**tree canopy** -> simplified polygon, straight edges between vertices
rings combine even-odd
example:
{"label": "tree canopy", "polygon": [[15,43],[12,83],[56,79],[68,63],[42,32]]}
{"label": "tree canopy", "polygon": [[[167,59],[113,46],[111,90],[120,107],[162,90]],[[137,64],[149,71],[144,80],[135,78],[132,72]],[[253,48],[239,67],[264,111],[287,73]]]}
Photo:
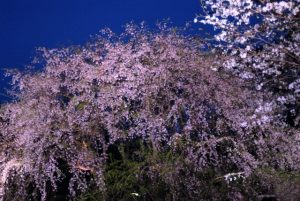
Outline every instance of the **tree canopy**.
{"label": "tree canopy", "polygon": [[[208,0],[203,4],[206,14],[202,20],[200,14],[194,21],[213,25],[220,33],[214,36],[214,42],[206,38],[201,40],[161,23],[155,31],[149,29],[143,24],[128,24],[124,33],[118,36],[108,29],[103,29],[95,39],[83,46],[52,49],[40,48],[36,62],[45,66],[41,72],[10,72],[15,88],[16,101],[2,105],[0,112],[0,135],[1,171],[0,192],[5,200],[64,200],[62,199],[132,200],[258,200],[266,194],[272,194],[281,200],[283,195],[292,199],[299,195],[300,144],[299,117],[299,1],[220,1]],[[203,51],[208,42],[221,51]],[[286,190],[292,185],[293,191]]]}

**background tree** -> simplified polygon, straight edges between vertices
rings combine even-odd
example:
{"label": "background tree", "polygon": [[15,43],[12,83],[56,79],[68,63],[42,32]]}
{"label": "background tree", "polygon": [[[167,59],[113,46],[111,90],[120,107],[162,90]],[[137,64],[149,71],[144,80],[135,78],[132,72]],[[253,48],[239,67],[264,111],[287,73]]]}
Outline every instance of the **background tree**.
{"label": "background tree", "polygon": [[298,0],[282,1],[264,1],[242,0],[222,1],[211,0],[202,2],[202,6],[204,15],[200,15],[195,18],[195,22],[213,26],[217,33],[214,37],[214,47],[221,48],[225,56],[223,61],[224,65],[220,64],[218,70],[224,70],[232,72],[247,81],[251,81],[256,89],[272,93],[273,97],[269,101],[273,108],[280,111],[281,125],[283,121],[290,126],[299,127],[299,117],[300,71],[300,36],[300,19],[300,5]]}

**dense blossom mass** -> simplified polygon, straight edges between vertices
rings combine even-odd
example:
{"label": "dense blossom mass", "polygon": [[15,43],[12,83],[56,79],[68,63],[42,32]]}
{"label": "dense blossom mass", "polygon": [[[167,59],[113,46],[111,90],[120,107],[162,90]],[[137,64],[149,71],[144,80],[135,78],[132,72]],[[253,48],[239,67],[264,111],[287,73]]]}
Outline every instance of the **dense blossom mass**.
{"label": "dense blossom mass", "polygon": [[[232,200],[259,199],[260,195],[274,193],[280,197],[283,190],[276,183],[295,187],[290,196],[298,195],[300,182],[284,184],[283,180],[268,175],[278,172],[297,172],[300,167],[300,133],[297,118],[299,114],[299,1],[262,2],[258,1],[220,1],[208,0],[205,20],[199,16],[195,21],[213,25],[221,32],[215,36],[214,44],[221,52],[206,51],[205,43],[161,23],[157,31],[151,31],[143,25],[128,24],[124,33],[118,36],[108,29],[102,30],[96,38],[84,46],[55,49],[39,48],[40,56],[34,61],[45,66],[41,72],[11,72],[15,88],[16,101],[1,106],[0,115],[0,177],[0,192],[5,200],[50,200],[63,186],[67,186],[68,199],[75,199],[92,189],[96,189],[101,192],[102,200],[120,200],[126,196],[136,196],[126,200],[161,200]],[[151,185],[142,190],[141,185],[132,185],[133,192],[120,194],[122,187],[117,184],[117,191],[110,194],[112,183],[121,178],[113,175],[117,170],[113,169],[115,160],[120,167],[134,170],[133,176],[127,175],[125,181],[127,189],[131,189],[128,178],[134,181],[155,183],[160,189],[149,193]],[[155,193],[166,196],[155,198]]]}
{"label": "dense blossom mass", "polygon": [[289,118],[289,124],[300,126],[299,106],[300,92],[300,7],[300,0],[278,1],[228,0],[230,1],[210,0],[203,2],[203,6],[205,15],[200,15],[195,18],[195,21],[207,25],[212,25],[218,33],[214,37],[215,47],[219,47],[226,56],[224,64],[219,66],[219,70],[228,70],[246,80],[253,82],[257,90],[269,91],[278,95],[272,101],[272,108],[285,112],[284,118]]}

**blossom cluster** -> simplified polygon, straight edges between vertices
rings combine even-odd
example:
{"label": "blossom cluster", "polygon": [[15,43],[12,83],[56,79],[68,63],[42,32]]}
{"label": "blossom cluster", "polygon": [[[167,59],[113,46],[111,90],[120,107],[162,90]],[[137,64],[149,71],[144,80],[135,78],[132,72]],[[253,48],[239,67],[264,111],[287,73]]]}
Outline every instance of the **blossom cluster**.
{"label": "blossom cluster", "polygon": [[[280,110],[283,119],[284,117],[290,126],[300,126],[296,120],[299,116],[299,112],[292,112],[299,109],[300,89],[298,84],[300,70],[300,43],[299,36],[300,32],[299,25],[300,4],[299,0],[278,0],[274,1],[234,0],[225,1],[213,0],[203,1],[203,15],[198,15],[195,21],[203,25],[211,25],[218,32],[214,36],[214,42],[215,46],[221,49],[226,58],[220,64],[218,69],[222,70],[223,68],[253,84],[257,90],[261,90],[275,94],[273,98],[269,100],[274,102],[274,110]],[[286,102],[275,100],[281,97],[288,101]]]}

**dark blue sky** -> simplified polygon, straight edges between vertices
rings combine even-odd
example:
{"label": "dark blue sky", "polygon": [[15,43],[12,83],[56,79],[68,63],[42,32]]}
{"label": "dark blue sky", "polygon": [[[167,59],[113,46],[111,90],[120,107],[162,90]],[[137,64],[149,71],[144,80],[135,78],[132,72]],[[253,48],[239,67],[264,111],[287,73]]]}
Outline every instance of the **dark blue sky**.
{"label": "dark blue sky", "polygon": [[[148,25],[154,25],[158,20],[162,20],[168,18],[177,26],[182,26],[188,21],[192,21],[194,16],[200,9],[199,0],[138,0],[101,0],[0,0],[0,69],[7,68],[16,67],[21,69],[32,60],[36,47],[46,47],[50,48],[71,45],[84,44],[91,36],[95,34],[101,29],[105,27],[109,27],[115,32],[120,33],[124,24],[133,20],[138,23],[145,20]],[[3,80],[3,75],[1,71],[0,80],[0,102],[4,100],[3,94],[4,90],[7,86],[7,80]]]}

